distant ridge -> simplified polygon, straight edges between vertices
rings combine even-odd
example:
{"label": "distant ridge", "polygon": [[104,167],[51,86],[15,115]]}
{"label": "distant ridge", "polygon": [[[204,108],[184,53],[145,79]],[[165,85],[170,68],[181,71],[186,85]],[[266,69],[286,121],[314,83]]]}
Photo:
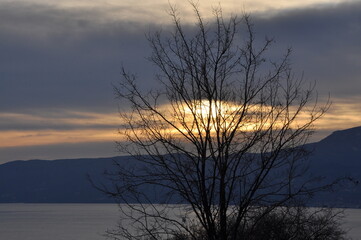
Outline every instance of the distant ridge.
{"label": "distant ridge", "polygon": [[339,130],[334,132],[327,137],[323,139],[319,142],[319,145],[327,145],[327,147],[333,146],[337,147],[335,150],[341,146],[346,148],[350,147],[357,148],[361,151],[361,127],[355,127],[349,129],[343,130]]}
{"label": "distant ridge", "polygon": [[[10,162],[0,165],[0,203],[108,203],[114,201],[95,189],[90,183],[87,176],[90,175],[93,180],[99,182],[106,182],[104,171],[114,169],[114,160],[127,167],[131,162],[131,157],[127,156],[104,158],[63,159],[59,160],[39,160],[17,161]],[[324,139],[316,143],[312,143],[305,146],[312,152],[309,158],[310,162],[310,174],[323,176],[329,180],[341,177],[351,177],[357,181],[361,181],[361,127],[353,128],[334,132]],[[322,194],[314,200],[313,205],[325,204],[337,207],[346,207],[361,208],[361,189],[359,185],[355,186],[347,184],[341,187],[335,192]]]}
{"label": "distant ridge", "polygon": [[310,169],[315,175],[318,174],[328,180],[331,180],[342,177],[350,177],[355,183],[360,182],[357,184],[346,183],[335,189],[335,192],[322,194],[319,195],[318,199],[322,200],[325,204],[337,207],[361,208],[361,140],[361,126],[348,129],[335,131],[327,137],[316,143],[308,144],[308,148],[312,151],[310,157],[311,167]]}
{"label": "distant ridge", "polygon": [[47,203],[98,203],[113,202],[113,201],[91,186],[88,176],[89,175],[95,180],[104,179],[103,173],[105,169],[111,169],[113,165],[114,160],[125,161],[126,157],[114,157],[112,158],[82,159],[42,160],[16,161],[10,162],[0,165],[0,202]]}

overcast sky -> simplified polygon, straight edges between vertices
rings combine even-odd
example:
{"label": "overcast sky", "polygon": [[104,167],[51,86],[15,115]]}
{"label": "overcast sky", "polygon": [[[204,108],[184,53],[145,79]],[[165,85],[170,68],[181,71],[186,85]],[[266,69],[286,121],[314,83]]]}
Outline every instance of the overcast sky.
{"label": "overcast sky", "polygon": [[[101,1],[78,1],[66,0],[62,1],[28,0],[0,1],[0,163],[13,160],[38,158],[45,159],[109,156],[117,155],[114,141],[118,139],[117,130],[120,124],[117,114],[117,102],[114,97],[112,87],[120,78],[119,72],[122,65],[137,74],[140,82],[145,89],[155,85],[153,78],[156,69],[145,58],[150,55],[150,50],[144,34],[161,29],[168,31],[170,20],[167,12],[168,0],[137,1],[125,0]],[[238,1],[220,1],[225,14],[241,14],[244,10],[251,13],[257,35],[261,40],[266,35],[276,38],[276,42],[273,49],[281,52],[292,46],[293,51],[292,60],[294,71],[298,74],[304,74],[306,80],[317,83],[316,88],[321,100],[330,94],[333,104],[328,113],[319,123],[315,141],[334,131],[361,125],[361,1],[323,0],[278,0]],[[169,1],[176,4],[182,16],[183,22],[191,24],[193,15],[185,1]],[[204,1],[199,1],[201,11],[205,17],[211,16],[211,6],[217,6],[219,1]]]}

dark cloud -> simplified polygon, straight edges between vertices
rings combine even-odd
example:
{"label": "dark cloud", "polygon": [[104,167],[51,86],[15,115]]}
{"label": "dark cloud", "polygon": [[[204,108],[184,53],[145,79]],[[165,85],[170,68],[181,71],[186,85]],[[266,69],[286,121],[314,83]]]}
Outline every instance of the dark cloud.
{"label": "dark cloud", "polygon": [[275,37],[277,45],[276,50],[280,50],[288,46],[293,48],[293,57],[294,69],[298,71],[304,71],[306,79],[317,82],[317,87],[321,93],[330,93],[334,97],[346,97],[359,95],[361,90],[361,2],[355,3],[341,4],[326,8],[295,10],[283,12],[269,19],[261,18],[256,19],[256,28],[260,33]]}
{"label": "dark cloud", "polygon": [[[144,33],[151,32],[158,27],[149,23],[138,23],[130,21],[117,21],[106,17],[106,9],[62,9],[49,5],[35,5],[16,3],[12,4],[0,4],[0,111],[22,111],[29,108],[65,108],[84,109],[98,111],[116,109],[116,102],[113,95],[111,84],[119,79],[120,66],[123,64],[132,71],[137,73],[143,84],[148,87],[154,85],[152,65],[144,58],[151,54]],[[275,37],[277,43],[274,49],[278,51],[284,50],[288,46],[292,46],[294,50],[293,60],[296,71],[304,71],[307,79],[318,82],[318,88],[337,97],[360,94],[361,86],[361,16],[361,2],[334,6],[326,8],[295,10],[277,13],[268,18],[254,16],[255,28],[260,38],[265,34]]]}
{"label": "dark cloud", "polygon": [[99,111],[112,109],[116,109],[111,84],[119,79],[120,68],[124,60],[133,71],[146,70],[147,61],[142,57],[149,54],[148,47],[144,37],[145,26],[140,24],[117,22],[109,22],[105,23],[98,21],[96,16],[102,15],[98,12],[90,13],[79,12],[75,10],[58,10],[50,7],[22,5],[11,5],[0,8],[0,79],[0,111],[22,111],[29,108],[42,108],[46,107],[84,109]]}

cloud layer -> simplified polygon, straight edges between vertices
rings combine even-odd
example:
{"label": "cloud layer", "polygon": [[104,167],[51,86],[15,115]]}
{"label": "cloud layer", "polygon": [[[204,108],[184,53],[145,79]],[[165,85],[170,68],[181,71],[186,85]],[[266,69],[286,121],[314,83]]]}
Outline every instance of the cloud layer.
{"label": "cloud layer", "polygon": [[[122,5],[117,1],[95,1],[91,4],[87,1],[64,1],[53,5],[46,1],[0,1],[0,133],[4,136],[0,141],[1,161],[42,156],[33,152],[43,152],[46,145],[53,144],[51,148],[57,153],[55,145],[59,144],[59,154],[64,148],[64,144],[70,143],[71,132],[79,137],[73,139],[72,143],[97,142],[112,142],[118,124],[116,119],[117,103],[113,95],[112,84],[116,83],[120,76],[119,72],[122,65],[131,71],[136,73],[143,88],[148,89],[157,85],[154,80],[155,68],[145,59],[151,53],[145,37],[146,33],[161,29],[166,33],[171,29],[165,9],[169,6],[166,1],[147,1],[143,4],[133,5],[133,1],[123,1]],[[225,1],[224,6],[226,12],[248,9],[255,12],[252,16],[257,36],[261,39],[266,35],[276,38],[276,42],[271,53],[275,56],[285,51],[288,46],[293,48],[292,62],[295,72],[300,75],[304,73],[305,79],[317,83],[316,87],[321,101],[330,94],[333,104],[328,115],[319,127],[326,131],[355,126],[361,122],[361,113],[353,109],[361,109],[357,104],[361,98],[361,3],[357,1],[331,1],[296,1],[303,5],[290,5],[290,1],[272,2],[273,8],[269,5],[270,1],[246,1],[244,6],[238,6],[236,1]],[[80,155],[84,148],[79,147],[78,154],[73,146],[68,156]],[[190,9],[183,9],[185,22],[193,14]],[[30,146],[32,141],[37,146],[32,150],[24,150],[24,146]],[[22,148],[23,156],[14,153],[16,147]],[[54,142],[45,136],[49,134],[59,141]],[[177,5],[182,11],[183,4],[181,0]],[[209,5],[201,0],[200,5]],[[203,11],[210,12],[210,6]],[[212,2],[216,7],[218,2]],[[24,140],[27,135],[28,143]]]}

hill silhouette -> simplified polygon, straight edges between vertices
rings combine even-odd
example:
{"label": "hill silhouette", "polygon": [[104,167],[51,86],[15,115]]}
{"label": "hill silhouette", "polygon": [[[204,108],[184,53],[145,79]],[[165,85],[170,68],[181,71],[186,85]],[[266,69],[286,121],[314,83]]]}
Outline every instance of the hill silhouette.
{"label": "hill silhouette", "polygon": [[[132,164],[131,156],[121,156],[111,158],[77,159],[16,161],[10,162],[0,165],[0,203],[104,203],[113,202],[113,200],[107,197],[101,192],[95,189],[90,182],[88,176],[91,176],[92,180],[99,183],[107,183],[104,173],[106,170],[113,171],[115,161],[121,165],[128,166]],[[307,144],[306,147],[311,153],[309,157],[310,165],[310,169],[309,173],[315,176],[322,176],[327,181],[334,179],[345,177],[352,178],[355,182],[361,179],[361,127],[357,127],[340,131],[336,131],[324,139],[315,143]],[[315,206],[324,205],[336,207],[350,207],[357,208],[361,207],[361,189],[359,185],[350,184],[350,182],[346,182],[335,189],[336,191],[318,195],[311,204]]]}

